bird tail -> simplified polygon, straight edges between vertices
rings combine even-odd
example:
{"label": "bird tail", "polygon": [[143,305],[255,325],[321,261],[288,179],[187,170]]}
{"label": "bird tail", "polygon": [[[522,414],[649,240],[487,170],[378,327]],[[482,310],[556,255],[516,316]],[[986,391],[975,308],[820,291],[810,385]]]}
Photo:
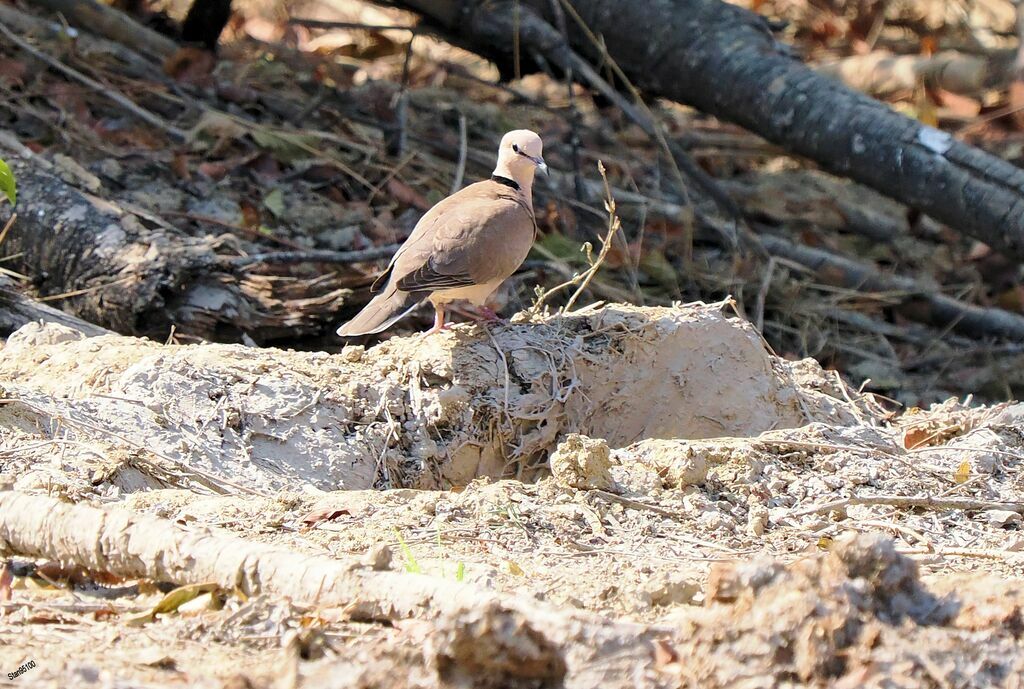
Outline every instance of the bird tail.
{"label": "bird tail", "polygon": [[379,333],[385,330],[421,304],[430,292],[406,292],[399,290],[394,285],[390,285],[375,297],[352,319],[340,327],[337,331],[338,336],[349,337]]}

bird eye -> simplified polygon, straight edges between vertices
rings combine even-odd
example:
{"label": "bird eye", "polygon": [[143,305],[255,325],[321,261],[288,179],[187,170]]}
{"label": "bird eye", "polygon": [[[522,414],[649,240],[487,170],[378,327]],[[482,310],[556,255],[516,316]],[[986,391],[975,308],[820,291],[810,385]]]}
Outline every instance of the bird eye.
{"label": "bird eye", "polygon": [[513,151],[516,153],[520,153],[520,150],[517,144],[513,144],[512,147]]}

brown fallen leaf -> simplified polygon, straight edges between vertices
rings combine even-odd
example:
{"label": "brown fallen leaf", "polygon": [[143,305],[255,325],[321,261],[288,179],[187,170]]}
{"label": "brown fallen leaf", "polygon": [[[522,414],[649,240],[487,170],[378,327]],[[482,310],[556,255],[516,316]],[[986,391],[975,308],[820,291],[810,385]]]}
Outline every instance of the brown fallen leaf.
{"label": "brown fallen leaf", "polygon": [[9,87],[19,88],[23,87],[29,74],[28,65],[23,61],[7,58],[0,58],[0,82]]}
{"label": "brown fallen leaf", "polygon": [[13,582],[13,575],[7,562],[4,562],[0,567],[0,601],[8,601],[12,599],[12,591],[11,586]]}
{"label": "brown fallen leaf", "polygon": [[1024,80],[1018,77],[1011,82],[1009,89],[1009,106],[1012,112],[1010,119],[1018,130],[1024,130]]}
{"label": "brown fallen leaf", "polygon": [[908,428],[904,434],[903,441],[904,447],[909,450],[917,447],[928,441],[934,435],[931,431],[923,427]]}
{"label": "brown fallen leaf", "polygon": [[218,181],[227,175],[229,169],[228,165],[223,162],[204,162],[199,165],[198,169],[201,174],[214,181]]}
{"label": "brown fallen leaf", "polygon": [[332,521],[341,516],[350,515],[350,511],[345,508],[325,508],[312,511],[302,517],[300,521],[309,527],[313,527],[320,523]]}
{"label": "brown fallen leaf", "polygon": [[425,197],[407,184],[398,179],[393,177],[387,183],[386,187],[389,194],[397,201],[403,204],[415,207],[425,211],[430,209],[431,205]]}
{"label": "brown fallen leaf", "polygon": [[171,168],[175,175],[180,179],[187,182],[191,181],[192,177],[189,166],[189,160],[187,155],[182,152],[176,152],[173,156]]}
{"label": "brown fallen leaf", "polygon": [[163,68],[166,74],[178,82],[203,85],[209,82],[213,69],[216,65],[217,61],[216,55],[211,51],[193,46],[184,46],[164,61]]}

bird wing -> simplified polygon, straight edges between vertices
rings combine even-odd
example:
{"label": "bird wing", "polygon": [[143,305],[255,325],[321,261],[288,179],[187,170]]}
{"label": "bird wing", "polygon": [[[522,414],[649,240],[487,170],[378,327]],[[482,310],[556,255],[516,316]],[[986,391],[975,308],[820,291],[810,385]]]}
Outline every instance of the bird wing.
{"label": "bird wing", "polygon": [[[482,284],[511,275],[521,263],[532,244],[535,228],[532,210],[519,194],[491,181],[484,181],[470,186],[447,199],[425,216],[393,262],[392,274],[397,280],[396,286],[403,291],[433,291]],[[429,224],[421,234],[420,229],[429,219]],[[429,218],[435,209],[440,212]]]}

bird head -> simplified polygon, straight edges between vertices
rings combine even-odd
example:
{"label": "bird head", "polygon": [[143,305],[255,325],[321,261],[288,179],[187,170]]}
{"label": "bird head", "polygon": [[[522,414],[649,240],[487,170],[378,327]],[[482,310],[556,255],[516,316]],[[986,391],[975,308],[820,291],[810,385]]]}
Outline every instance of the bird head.
{"label": "bird head", "polygon": [[509,177],[519,182],[525,180],[531,182],[536,168],[547,174],[547,166],[542,156],[543,144],[541,138],[534,132],[526,129],[511,131],[504,135],[499,146],[498,163],[495,172]]}

